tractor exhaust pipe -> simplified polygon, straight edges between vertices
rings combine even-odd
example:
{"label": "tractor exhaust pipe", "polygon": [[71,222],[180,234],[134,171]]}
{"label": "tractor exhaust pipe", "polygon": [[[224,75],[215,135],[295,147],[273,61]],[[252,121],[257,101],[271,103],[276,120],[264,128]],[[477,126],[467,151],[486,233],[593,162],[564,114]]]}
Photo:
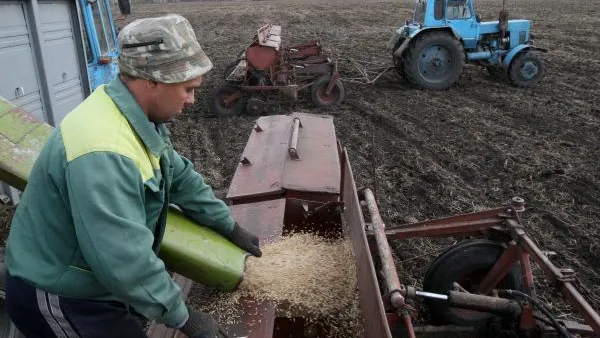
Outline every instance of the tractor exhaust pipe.
{"label": "tractor exhaust pipe", "polygon": [[505,4],[506,0],[503,0],[502,9],[499,14],[499,25],[500,35],[499,44],[504,45],[503,41],[504,42],[507,35],[507,31],[508,19],[509,15],[507,10],[505,8]]}

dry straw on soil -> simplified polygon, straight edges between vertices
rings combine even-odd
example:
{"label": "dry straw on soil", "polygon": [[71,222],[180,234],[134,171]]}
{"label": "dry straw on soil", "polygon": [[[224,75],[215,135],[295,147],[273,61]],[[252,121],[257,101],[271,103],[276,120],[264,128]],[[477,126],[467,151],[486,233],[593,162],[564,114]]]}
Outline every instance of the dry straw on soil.
{"label": "dry straw on soil", "polygon": [[[221,323],[232,324],[237,322],[241,313],[240,300],[245,297],[249,297],[261,301],[269,301],[275,305],[277,316],[292,318],[301,316],[308,323],[305,327],[324,327],[328,337],[355,337],[359,329],[356,271],[351,246],[347,240],[329,240],[310,234],[294,234],[275,243],[266,245],[263,249],[263,256],[259,258],[249,257],[244,278],[237,291],[230,293],[215,292],[196,296],[194,302],[201,310],[214,314]],[[305,334],[311,337],[311,330],[306,330]]]}

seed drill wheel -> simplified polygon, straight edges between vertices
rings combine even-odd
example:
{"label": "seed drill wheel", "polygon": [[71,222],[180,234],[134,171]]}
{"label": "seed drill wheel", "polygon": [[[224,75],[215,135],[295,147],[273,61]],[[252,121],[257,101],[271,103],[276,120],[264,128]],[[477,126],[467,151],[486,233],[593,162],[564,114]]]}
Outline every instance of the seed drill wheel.
{"label": "seed drill wheel", "polygon": [[462,72],[465,61],[465,57],[462,44],[449,33],[440,31],[429,32],[417,37],[405,53],[404,66],[404,71],[409,81],[414,84],[422,88],[436,90],[445,90],[458,80]]}
{"label": "seed drill wheel", "polygon": [[246,99],[241,92],[239,88],[233,85],[225,85],[215,90],[211,95],[209,102],[209,107],[214,114],[218,117],[227,117],[239,115],[243,112],[246,103]]}
{"label": "seed drill wheel", "polygon": [[345,96],[345,90],[342,83],[339,79],[335,81],[334,85],[329,94],[327,94],[327,87],[331,78],[330,75],[323,75],[316,80],[311,86],[311,97],[314,104],[319,107],[324,108],[329,108],[335,106],[339,104],[344,100]]}
{"label": "seed drill wheel", "polygon": [[527,51],[518,54],[511,62],[508,71],[509,78],[514,85],[518,87],[530,87],[537,84],[545,74],[545,68],[540,58],[531,52]]}
{"label": "seed drill wheel", "polygon": [[[436,258],[430,266],[425,277],[423,287],[425,291],[444,294],[453,289],[453,283],[457,282],[469,292],[475,292],[482,280],[504,251],[504,247],[499,243],[480,239],[466,241],[447,250]],[[443,303],[427,300],[426,304],[435,323],[443,325],[449,324],[454,325],[478,327],[484,324],[492,315],[488,313],[460,309],[447,306]],[[516,264],[496,287],[498,289],[521,289],[521,270]]]}

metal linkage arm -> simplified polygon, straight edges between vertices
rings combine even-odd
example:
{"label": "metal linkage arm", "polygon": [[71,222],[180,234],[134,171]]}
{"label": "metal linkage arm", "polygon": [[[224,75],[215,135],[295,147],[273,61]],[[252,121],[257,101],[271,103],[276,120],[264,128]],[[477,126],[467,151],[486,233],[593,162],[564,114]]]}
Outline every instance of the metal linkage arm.
{"label": "metal linkage arm", "polygon": [[523,250],[529,253],[531,257],[535,260],[542,269],[557,282],[562,293],[577,309],[581,313],[585,319],[587,324],[591,326],[593,330],[596,334],[600,334],[600,316],[578,291],[573,283],[575,279],[574,272],[570,270],[559,269],[551,262],[524,231],[519,223],[513,220],[508,220],[508,224],[512,231],[514,238]]}

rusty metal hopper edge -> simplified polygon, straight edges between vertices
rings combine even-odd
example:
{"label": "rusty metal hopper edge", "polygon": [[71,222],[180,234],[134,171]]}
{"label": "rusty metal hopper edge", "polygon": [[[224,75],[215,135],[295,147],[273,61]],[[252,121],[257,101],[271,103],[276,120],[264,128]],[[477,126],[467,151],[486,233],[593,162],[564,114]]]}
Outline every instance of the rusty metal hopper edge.
{"label": "rusty metal hopper edge", "polygon": [[343,163],[343,195],[342,197],[345,204],[343,218],[345,234],[350,237],[355,257],[357,270],[359,300],[362,319],[363,331],[360,337],[379,338],[391,338],[392,336],[388,325],[383,303],[381,298],[372,257],[370,253],[365,232],[365,224],[358,198],[356,187],[346,149],[344,148],[342,157]]}

